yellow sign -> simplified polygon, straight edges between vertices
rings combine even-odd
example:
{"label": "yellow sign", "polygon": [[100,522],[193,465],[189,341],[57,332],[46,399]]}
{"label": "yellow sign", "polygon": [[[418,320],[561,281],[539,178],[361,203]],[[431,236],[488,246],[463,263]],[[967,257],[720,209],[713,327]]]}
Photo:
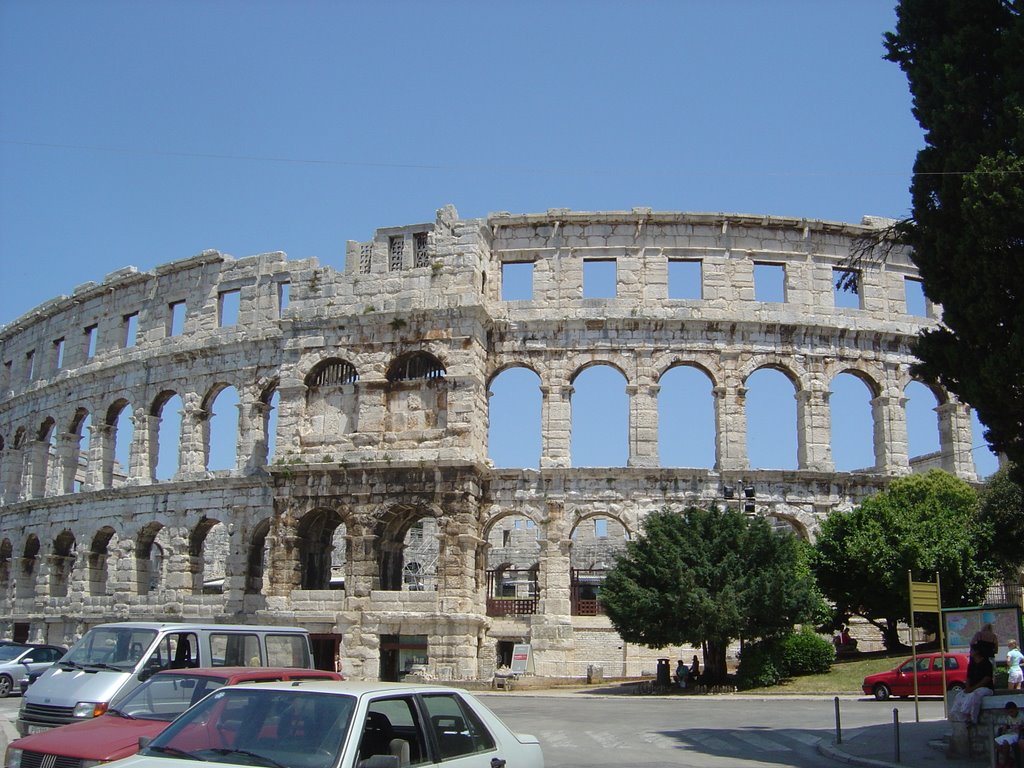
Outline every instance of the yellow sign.
{"label": "yellow sign", "polygon": [[939,592],[939,587],[938,583],[916,582],[910,581],[910,600],[912,612],[928,612],[941,613],[941,608]]}

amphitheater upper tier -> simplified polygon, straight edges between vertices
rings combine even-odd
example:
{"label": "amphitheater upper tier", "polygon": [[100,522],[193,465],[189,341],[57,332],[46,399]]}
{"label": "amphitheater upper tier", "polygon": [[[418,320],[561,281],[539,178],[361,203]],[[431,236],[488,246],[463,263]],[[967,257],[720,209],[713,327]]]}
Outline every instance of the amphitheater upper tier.
{"label": "amphitheater upper tier", "polygon": [[[940,451],[910,459],[905,408],[914,336],[937,322],[938,307],[907,308],[918,276],[906,252],[895,248],[883,264],[854,274],[858,292],[844,295],[834,289],[858,240],[881,226],[733,214],[569,211],[463,219],[448,205],[429,223],[379,229],[369,242],[350,241],[338,269],[272,252],[237,260],[213,250],[142,273],[129,266],[42,305],[0,329],[0,613],[0,634],[67,643],[92,624],[116,618],[248,618],[309,626],[350,673],[367,677],[401,675],[411,659],[433,676],[465,678],[487,675],[513,642],[529,642],[541,674],[578,674],[585,663],[603,662],[609,674],[647,665],[647,652],[622,643],[599,610],[602,567],[652,509],[733,502],[809,538],[828,511],[850,507],[900,474],[935,465],[972,481],[970,412],[949,394],[933,389]],[[573,467],[573,394],[579,375],[603,365],[622,378],[629,440],[620,467]],[[707,381],[714,453],[705,466],[666,466],[659,456],[659,399],[678,368],[696,372]],[[793,386],[797,456],[791,469],[750,468],[746,403],[749,377],[764,369],[781,372]],[[538,436],[539,458],[531,468],[494,467],[488,443],[492,384],[512,368],[528,369],[540,392],[539,421],[521,425]],[[874,464],[853,472],[835,471],[829,397],[833,380],[844,373],[864,382],[873,432]],[[211,436],[229,401],[234,456],[218,467]]]}

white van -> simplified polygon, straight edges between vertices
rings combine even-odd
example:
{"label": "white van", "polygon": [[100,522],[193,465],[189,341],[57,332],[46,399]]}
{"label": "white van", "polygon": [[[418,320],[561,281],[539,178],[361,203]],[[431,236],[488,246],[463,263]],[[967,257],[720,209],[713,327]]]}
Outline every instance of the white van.
{"label": "white van", "polygon": [[159,670],[171,668],[233,666],[266,666],[312,668],[311,646],[307,630],[293,627],[144,622],[124,622],[100,625],[91,629],[56,663],[28,688],[22,698],[17,727],[22,736],[72,722],[102,715],[114,700],[126,694]]}

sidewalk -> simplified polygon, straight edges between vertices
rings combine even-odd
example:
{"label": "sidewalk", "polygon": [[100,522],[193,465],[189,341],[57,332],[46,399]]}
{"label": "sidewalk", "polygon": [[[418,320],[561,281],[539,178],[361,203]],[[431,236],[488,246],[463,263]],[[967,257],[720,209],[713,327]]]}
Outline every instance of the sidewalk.
{"label": "sidewalk", "polygon": [[890,767],[897,768],[934,768],[941,765],[950,768],[988,768],[987,755],[968,758],[950,758],[946,756],[946,748],[950,731],[949,723],[944,719],[930,721],[899,723],[899,762],[896,758],[896,738],[893,724],[874,725],[852,730],[842,734],[842,743],[836,745],[834,736],[819,742],[817,751],[824,756],[843,763],[874,768]]}

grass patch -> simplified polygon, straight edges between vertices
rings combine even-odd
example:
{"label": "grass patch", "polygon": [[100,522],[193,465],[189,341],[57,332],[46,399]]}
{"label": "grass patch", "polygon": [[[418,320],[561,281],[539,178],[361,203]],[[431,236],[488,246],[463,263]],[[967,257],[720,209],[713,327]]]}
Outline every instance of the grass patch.
{"label": "grass patch", "polygon": [[743,693],[776,694],[808,694],[841,693],[862,694],[861,684],[865,676],[889,670],[897,666],[900,662],[909,657],[909,653],[866,655],[852,659],[836,661],[827,673],[790,678],[775,686],[749,689]]}

